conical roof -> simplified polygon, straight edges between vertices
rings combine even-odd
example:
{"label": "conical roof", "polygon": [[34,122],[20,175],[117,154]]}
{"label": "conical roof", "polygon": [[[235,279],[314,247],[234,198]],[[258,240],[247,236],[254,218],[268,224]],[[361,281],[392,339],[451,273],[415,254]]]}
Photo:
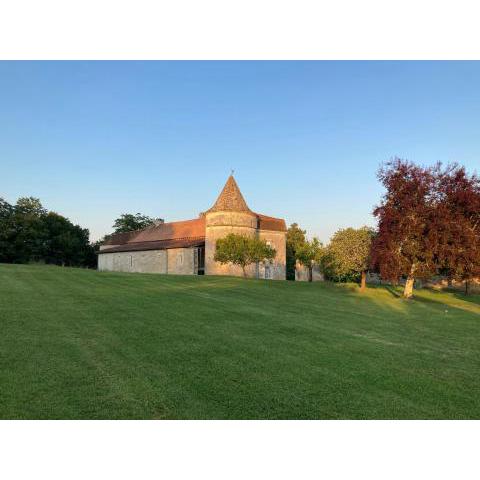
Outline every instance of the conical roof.
{"label": "conical roof", "polygon": [[230,175],[224,187],[212,208],[210,208],[207,212],[225,211],[246,212],[252,213],[247,205],[239,188],[232,174]]}

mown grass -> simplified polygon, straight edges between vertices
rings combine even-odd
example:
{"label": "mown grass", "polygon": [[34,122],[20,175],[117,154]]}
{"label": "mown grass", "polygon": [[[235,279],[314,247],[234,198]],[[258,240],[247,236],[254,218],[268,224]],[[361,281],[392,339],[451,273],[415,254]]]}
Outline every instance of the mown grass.
{"label": "mown grass", "polygon": [[0,418],[24,419],[329,419],[480,418],[480,297],[464,298],[459,295],[421,290],[413,301],[405,301],[386,288],[371,288],[363,296],[354,285],[262,281],[225,277],[190,277],[109,273],[56,267],[0,265]]}

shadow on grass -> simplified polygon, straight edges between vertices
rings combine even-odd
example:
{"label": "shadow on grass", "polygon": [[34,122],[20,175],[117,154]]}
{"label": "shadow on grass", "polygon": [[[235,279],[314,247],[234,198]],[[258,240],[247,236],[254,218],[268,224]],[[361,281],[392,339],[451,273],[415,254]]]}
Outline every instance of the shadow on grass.
{"label": "shadow on grass", "polygon": [[459,300],[460,300],[473,303],[473,304],[480,305],[480,294],[470,294],[466,295],[457,291],[451,291],[452,296]]}

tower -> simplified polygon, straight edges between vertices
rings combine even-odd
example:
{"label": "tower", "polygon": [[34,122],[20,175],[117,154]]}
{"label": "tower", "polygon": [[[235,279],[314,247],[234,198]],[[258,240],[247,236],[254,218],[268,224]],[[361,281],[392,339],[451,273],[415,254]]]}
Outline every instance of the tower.
{"label": "tower", "polygon": [[[210,275],[229,275],[242,276],[242,268],[228,264],[224,266],[214,261],[215,247],[217,239],[222,238],[231,233],[240,234],[248,236],[255,236],[258,232],[258,216],[249,209],[235,180],[231,174],[215,203],[209,210],[205,212],[206,225],[205,244],[205,274]],[[255,276],[256,270],[256,265],[248,265],[247,270],[247,276]]]}

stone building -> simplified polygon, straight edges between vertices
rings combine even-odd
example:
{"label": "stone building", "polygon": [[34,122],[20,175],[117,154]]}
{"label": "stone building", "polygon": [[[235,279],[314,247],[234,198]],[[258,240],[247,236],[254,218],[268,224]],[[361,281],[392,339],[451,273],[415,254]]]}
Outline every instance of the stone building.
{"label": "stone building", "polygon": [[113,271],[193,275],[201,274],[210,275],[226,275],[243,276],[241,267],[228,264],[222,265],[214,261],[216,240],[230,233],[235,233],[259,238],[264,240],[276,250],[276,256],[271,262],[251,265],[246,268],[248,277],[285,280],[286,276],[286,225],[284,220],[253,212],[247,205],[234,178],[230,176],[214,205],[196,219],[167,223],[159,222],[142,230],[112,235],[100,248],[98,260],[98,270]]}

